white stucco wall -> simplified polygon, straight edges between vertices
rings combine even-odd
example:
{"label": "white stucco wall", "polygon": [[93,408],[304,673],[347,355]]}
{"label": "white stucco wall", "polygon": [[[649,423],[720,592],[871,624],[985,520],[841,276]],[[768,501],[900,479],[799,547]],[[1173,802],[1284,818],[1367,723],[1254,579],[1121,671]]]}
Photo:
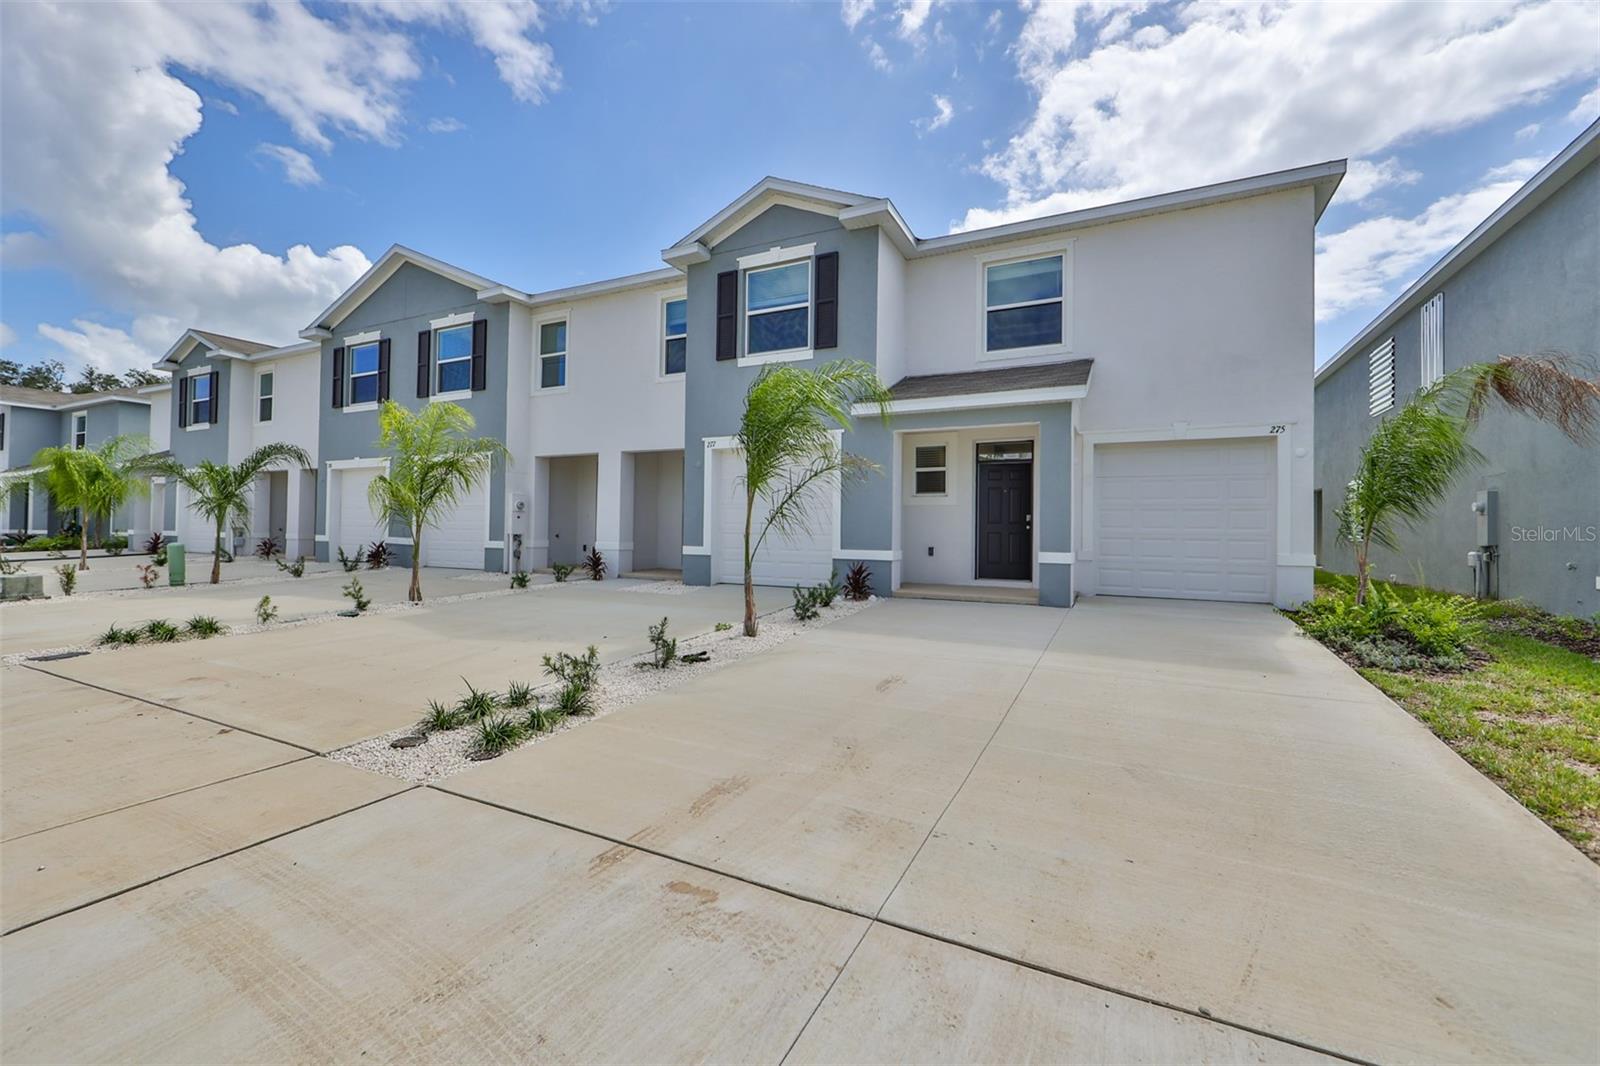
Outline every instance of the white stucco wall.
{"label": "white stucco wall", "polygon": [[906,261],[880,228],[878,232],[878,273],[876,333],[877,368],[880,381],[891,386],[906,374]]}
{"label": "white stucco wall", "polygon": [[[903,557],[901,581],[914,583],[973,584],[976,558],[976,500],[977,446],[979,442],[1030,441],[1037,451],[1038,425],[1029,424],[899,434],[900,477],[898,483],[901,505],[900,545]],[[915,496],[915,447],[936,444],[946,445],[947,476],[945,496]],[[1034,493],[1037,498],[1041,462],[1036,453],[1034,468]],[[1031,582],[1037,585],[1038,575],[1035,571]],[[1038,530],[1035,526],[1035,553]]]}
{"label": "white stucco wall", "polygon": [[[241,393],[245,400],[240,425],[248,431],[244,439],[246,451],[268,443],[282,442],[298,445],[309,453],[315,466],[318,459],[320,375],[321,359],[319,351],[313,350],[305,354],[273,360],[247,363],[236,360],[234,402],[230,407],[230,415],[234,414]],[[273,420],[266,423],[257,421],[257,378],[260,373],[269,370],[274,374]],[[235,461],[243,452],[234,454]]]}
{"label": "white stucco wall", "polygon": [[151,402],[149,434],[153,450],[158,451],[168,450],[171,442],[172,416],[171,408],[172,400],[172,392],[170,388],[144,395]]}

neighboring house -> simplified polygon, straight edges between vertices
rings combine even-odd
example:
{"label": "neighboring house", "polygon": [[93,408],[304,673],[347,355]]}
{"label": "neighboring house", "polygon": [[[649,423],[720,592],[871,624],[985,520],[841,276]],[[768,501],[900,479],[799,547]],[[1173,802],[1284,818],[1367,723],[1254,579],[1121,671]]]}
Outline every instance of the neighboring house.
{"label": "neighboring house", "polygon": [[914,236],[888,201],[768,177],[662,254],[686,273],[688,291],[684,580],[698,584],[742,580],[743,464],[734,446],[744,393],[761,369],[780,362],[809,367],[840,357],[868,361],[894,395],[891,425],[862,410],[842,444],[877,465],[878,473],[831,490],[807,532],[770,539],[754,570],[761,584],[811,583],[865,561],[880,595],[911,586],[992,585],[1035,591],[1040,603],[1067,606],[1078,592],[1295,603],[1312,594],[1312,271],[1315,225],[1346,169],[1340,161],[935,239]]}
{"label": "neighboring house", "polygon": [[[1353,550],[1337,542],[1335,512],[1372,428],[1417,390],[1450,370],[1512,354],[1560,351],[1595,364],[1600,351],[1600,124],[1596,122],[1431,268],[1316,374],[1317,553],[1321,566],[1353,573]],[[1523,598],[1559,614],[1589,616],[1600,610],[1600,448],[1575,444],[1549,424],[1491,409],[1472,438],[1488,461],[1461,479],[1423,525],[1402,534],[1403,551],[1373,550],[1374,574],[1471,594],[1476,580],[1467,555],[1483,547],[1475,504],[1486,491],[1495,493],[1495,528],[1483,534],[1496,551],[1490,589],[1505,598]]]}
{"label": "neighboring house", "polygon": [[[184,333],[156,365],[172,374],[172,385],[152,388],[152,401],[161,413],[166,445],[174,458],[188,467],[205,460],[234,464],[265,443],[283,441],[301,446],[316,460],[320,437],[315,405],[320,347],[311,341],[280,347],[191,328]],[[314,555],[312,528],[317,488],[316,466],[309,469],[279,467],[259,478],[252,508],[251,528],[233,538],[229,548],[236,553],[250,551],[269,535],[289,557]],[[190,509],[183,487],[156,479],[151,494],[153,513],[162,516],[161,531],[196,552],[209,552],[216,532],[213,523]]]}
{"label": "neighboring house", "polygon": [[[0,472],[10,477],[31,471],[34,458],[42,448],[54,446],[95,447],[116,436],[148,438],[152,402],[135,387],[95,393],[73,393],[0,385]],[[59,532],[67,517],[50,506],[48,494],[29,483],[14,484],[5,502],[3,516],[4,532],[40,535]],[[148,512],[137,500],[112,516],[112,532],[127,534],[131,539],[148,535],[148,527],[141,524],[141,518],[147,520]]]}

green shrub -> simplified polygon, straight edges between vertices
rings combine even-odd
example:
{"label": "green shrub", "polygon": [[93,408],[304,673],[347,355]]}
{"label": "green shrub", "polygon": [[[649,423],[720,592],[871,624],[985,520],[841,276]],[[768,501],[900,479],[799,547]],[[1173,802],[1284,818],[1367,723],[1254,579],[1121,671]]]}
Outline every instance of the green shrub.
{"label": "green shrub", "polygon": [[148,621],[144,627],[143,634],[148,641],[155,643],[165,643],[175,641],[178,637],[179,631],[176,625],[166,620],[159,619]]}
{"label": "green shrub", "polygon": [[733,623],[723,622],[717,622],[714,627],[715,632],[723,632],[731,630],[733,627]]}
{"label": "green shrub", "polygon": [[554,580],[558,583],[565,583],[575,568],[572,564],[557,563],[552,565],[552,569],[554,576]]}
{"label": "green shrub", "polygon": [[124,629],[113,623],[98,639],[97,644],[104,646],[110,646],[136,644],[140,638],[140,631],[136,628]]}
{"label": "green shrub", "polygon": [[814,587],[818,605],[825,608],[831,608],[837,598],[843,592],[843,587],[837,579],[836,573],[831,573],[828,580]]}
{"label": "green shrub", "polygon": [[269,595],[263,595],[256,605],[255,612],[259,624],[266,625],[278,617],[278,608],[273,604]]}
{"label": "green shrub", "polygon": [[61,591],[64,596],[71,596],[75,591],[78,575],[75,564],[64,564],[55,568]]}
{"label": "green shrub", "polygon": [[80,545],[77,537],[64,534],[44,535],[32,537],[26,540],[13,550],[19,551],[65,551],[78,549]]}
{"label": "green shrub", "polygon": [[816,588],[804,588],[797,585],[793,590],[793,612],[796,619],[802,621],[807,621],[817,618],[819,614],[818,595]]}
{"label": "green shrub", "polygon": [[589,688],[577,682],[569,682],[559,692],[556,699],[556,708],[563,716],[588,715],[593,713],[593,698]]}
{"label": "green shrub", "polygon": [[528,572],[519,570],[512,573],[510,580],[510,587],[513,589],[526,589],[529,585],[531,576]]}
{"label": "green shrub", "polygon": [[532,686],[524,682],[510,682],[500,701],[502,706],[513,709],[524,709],[535,702]]}
{"label": "green shrub", "polygon": [[221,634],[225,628],[219,620],[210,616],[197,615],[188,620],[185,627],[188,634],[201,639],[205,639]]}
{"label": "green shrub", "polygon": [[1352,594],[1340,592],[1320,597],[1305,606],[1295,617],[1307,634],[1367,665],[1396,670],[1458,669],[1465,665],[1472,635],[1476,632],[1481,612],[1476,602],[1456,595],[1402,600],[1374,584],[1364,605],[1357,605]]}
{"label": "green shrub", "polygon": [[101,546],[109,556],[119,556],[128,548],[128,538],[124,535],[116,535],[104,539]]}
{"label": "green shrub", "polygon": [[448,707],[436,700],[430,700],[428,711],[423,720],[423,724],[428,731],[448,731],[453,730],[464,724],[461,715],[453,708]]}
{"label": "green shrub", "polygon": [[478,723],[477,752],[486,757],[493,757],[516,746],[524,737],[522,724],[509,716],[497,715],[482,718]]}
{"label": "green shrub", "polygon": [[581,657],[562,652],[554,656],[548,655],[543,656],[543,666],[545,674],[568,684],[575,683],[585,688],[593,687],[599,668],[597,647],[590,645]]}
{"label": "green shrub", "polygon": [[456,704],[456,710],[464,722],[476,722],[490,716],[496,708],[498,701],[494,693],[486,690],[478,690],[469,682],[462,678],[468,689],[467,694],[461,697]]}
{"label": "green shrub", "polygon": [[358,569],[361,563],[361,556],[359,552],[357,556],[353,558],[348,555],[342,546],[338,550],[337,560],[345,572],[353,572]]}
{"label": "green shrub", "polygon": [[652,646],[652,655],[649,665],[657,669],[666,669],[675,662],[677,654],[677,640],[667,636],[668,618],[664,616],[659,623],[648,627],[648,637]]}
{"label": "green shrub", "polygon": [[291,577],[298,578],[303,576],[305,569],[306,561],[304,556],[299,556],[292,565],[285,563],[282,558],[275,558],[274,560],[279,570],[289,573]]}
{"label": "green shrub", "polygon": [[562,712],[557,708],[544,708],[536,698],[526,712],[523,722],[524,727],[529,734],[537,734],[549,732],[559,724],[563,717]]}
{"label": "green shrub", "polygon": [[351,582],[342,588],[343,594],[350,599],[356,612],[361,613],[366,611],[371,605],[371,601],[365,594],[359,578],[352,578]]}

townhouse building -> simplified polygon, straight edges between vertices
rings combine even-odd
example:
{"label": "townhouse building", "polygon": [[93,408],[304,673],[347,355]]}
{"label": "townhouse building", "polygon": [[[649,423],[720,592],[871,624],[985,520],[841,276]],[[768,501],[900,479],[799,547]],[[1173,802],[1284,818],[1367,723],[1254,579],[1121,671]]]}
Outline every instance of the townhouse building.
{"label": "townhouse building", "polygon": [[[742,463],[734,441],[746,391],[765,366],[864,360],[893,395],[889,420],[863,410],[839,443],[875,464],[864,479],[826,486],[808,528],[765,543],[754,572],[761,584],[811,583],[865,562],[880,594],[992,589],[1062,607],[1086,593],[1297,602],[1312,594],[1313,545],[1312,267],[1315,226],[1345,171],[1338,161],[939,238],[916,237],[889,200],[768,177],[663,252],[664,268],[548,292],[527,292],[397,245],[301,332],[301,342],[278,349],[191,329],[162,362],[173,375],[171,448],[179,459],[236,454],[270,435],[312,451],[316,469],[272,475],[259,528],[324,559],[383,540],[409,562],[408,534],[374,518],[366,490],[389,461],[377,442],[380,404],[460,403],[511,457],[423,539],[423,564],[504,571],[575,562],[598,547],[614,573],[678,570],[689,584],[742,581]],[[166,528],[185,538],[182,500],[163,499]]]}

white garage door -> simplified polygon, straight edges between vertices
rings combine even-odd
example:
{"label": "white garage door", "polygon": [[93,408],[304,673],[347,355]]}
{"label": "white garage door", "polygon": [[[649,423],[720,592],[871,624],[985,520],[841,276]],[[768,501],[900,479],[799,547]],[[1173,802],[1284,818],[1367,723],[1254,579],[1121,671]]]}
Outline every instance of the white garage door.
{"label": "white garage door", "polygon": [[387,532],[374,517],[371,511],[368,494],[372,480],[381,472],[379,468],[352,468],[339,472],[339,525],[334,552],[341,548],[352,556],[365,551],[373,542],[387,539]]}
{"label": "white garage door", "polygon": [[[214,522],[191,509],[189,503],[192,497],[188,490],[180,485],[171,489],[177,493],[176,506],[176,538],[185,548],[187,554],[211,553],[214,549],[216,534]],[[224,547],[232,547],[228,542],[229,533],[224,532]]]}
{"label": "white garage door", "polygon": [[1095,472],[1098,590],[1103,594],[1266,602],[1272,599],[1275,552],[1275,464],[1272,443],[1255,439],[1099,446],[1094,452]]}
{"label": "white garage door", "polygon": [[[789,586],[826,581],[832,570],[833,516],[833,488],[820,483],[812,488],[809,526],[786,537],[774,531],[766,535],[751,571],[755,584]],[[744,466],[738,452],[724,451],[717,453],[717,506],[718,540],[714,562],[718,582],[742,583],[745,490],[740,480]],[[758,530],[765,513],[762,500],[758,500],[752,530]]]}
{"label": "white garage door", "polygon": [[484,565],[484,543],[487,538],[488,486],[481,484],[462,497],[456,508],[435,527],[426,528],[423,534],[422,561],[425,566],[481,570]]}

